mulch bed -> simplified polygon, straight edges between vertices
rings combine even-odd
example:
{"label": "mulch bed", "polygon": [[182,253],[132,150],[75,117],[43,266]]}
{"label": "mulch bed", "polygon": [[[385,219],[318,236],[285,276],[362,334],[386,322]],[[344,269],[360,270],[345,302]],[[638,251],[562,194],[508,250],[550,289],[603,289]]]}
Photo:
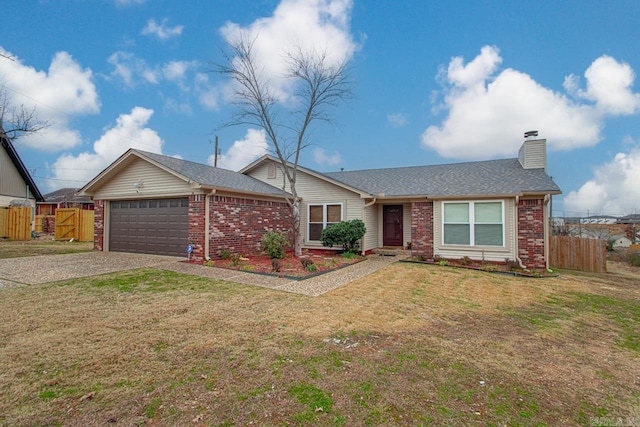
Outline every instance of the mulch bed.
{"label": "mulch bed", "polygon": [[284,259],[278,260],[279,264],[279,271],[275,271],[273,262],[266,254],[262,255],[241,257],[235,256],[228,259],[219,259],[207,261],[203,265],[254,273],[264,274],[295,279],[303,279],[326,273],[332,271],[363,261],[365,258],[361,256],[345,257],[338,254],[323,254],[303,253],[303,256],[297,258],[289,251]]}
{"label": "mulch bed", "polygon": [[429,259],[425,260],[414,258],[409,258],[401,261],[403,262],[418,263],[436,265],[447,267],[461,268],[508,275],[526,277],[533,277],[537,278],[544,277],[557,277],[557,275],[546,271],[535,270],[525,270],[508,265],[505,263],[484,263],[474,260],[441,259],[439,260]]}

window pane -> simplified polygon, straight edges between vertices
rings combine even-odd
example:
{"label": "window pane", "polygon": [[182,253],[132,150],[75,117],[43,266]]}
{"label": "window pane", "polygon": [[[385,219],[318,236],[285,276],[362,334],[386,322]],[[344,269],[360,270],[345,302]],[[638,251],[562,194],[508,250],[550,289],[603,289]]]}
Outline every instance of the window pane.
{"label": "window pane", "polygon": [[460,222],[469,223],[469,203],[444,203],[444,220],[446,223],[455,222]]}
{"label": "window pane", "polygon": [[503,235],[502,228],[502,224],[476,224],[475,227],[475,244],[478,245],[503,246],[502,235]]}
{"label": "window pane", "polygon": [[336,223],[336,222],[340,222],[342,217],[341,214],[341,205],[328,205],[327,208],[327,222]]}
{"label": "window pane", "polygon": [[465,224],[444,224],[444,243],[449,244],[470,245],[470,226]]}
{"label": "window pane", "polygon": [[322,223],[324,218],[323,211],[323,206],[321,205],[313,205],[309,207],[309,222],[318,222]]}
{"label": "window pane", "polygon": [[485,222],[502,223],[502,204],[499,202],[488,202],[486,203],[475,203],[475,222],[478,223]]}
{"label": "window pane", "polygon": [[323,224],[313,223],[315,224],[309,224],[309,240],[318,241],[321,239],[321,235],[323,230]]}

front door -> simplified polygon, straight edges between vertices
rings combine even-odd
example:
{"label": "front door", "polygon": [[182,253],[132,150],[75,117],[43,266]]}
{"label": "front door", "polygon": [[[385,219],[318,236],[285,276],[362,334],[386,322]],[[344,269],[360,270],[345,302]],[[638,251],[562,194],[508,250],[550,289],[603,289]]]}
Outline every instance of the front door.
{"label": "front door", "polygon": [[383,205],[383,246],[403,246],[403,205]]}

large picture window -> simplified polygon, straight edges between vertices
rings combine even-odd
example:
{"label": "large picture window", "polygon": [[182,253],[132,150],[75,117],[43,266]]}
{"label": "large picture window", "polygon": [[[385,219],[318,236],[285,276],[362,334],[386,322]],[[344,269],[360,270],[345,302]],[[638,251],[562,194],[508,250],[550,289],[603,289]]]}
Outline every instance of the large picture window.
{"label": "large picture window", "polygon": [[503,203],[499,201],[489,202],[443,202],[443,243],[453,245],[482,246],[504,246],[504,230]]}
{"label": "large picture window", "polygon": [[320,241],[322,232],[328,225],[342,221],[342,204],[310,204],[308,207],[308,241]]}

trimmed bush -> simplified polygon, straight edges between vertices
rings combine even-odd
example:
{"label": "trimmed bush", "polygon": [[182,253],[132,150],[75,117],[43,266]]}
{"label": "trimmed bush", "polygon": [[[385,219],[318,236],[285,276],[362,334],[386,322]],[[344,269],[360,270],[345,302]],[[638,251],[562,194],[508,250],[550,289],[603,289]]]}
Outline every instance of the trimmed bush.
{"label": "trimmed bush", "polygon": [[263,249],[271,259],[284,259],[286,255],[286,249],[289,244],[288,238],[286,233],[282,233],[273,231],[270,231],[263,235],[262,240],[262,247]]}
{"label": "trimmed bush", "polygon": [[322,245],[329,247],[338,246],[342,246],[343,251],[357,253],[359,249],[359,242],[366,233],[366,228],[364,222],[358,218],[350,221],[344,221],[330,225],[322,231],[321,239]]}

